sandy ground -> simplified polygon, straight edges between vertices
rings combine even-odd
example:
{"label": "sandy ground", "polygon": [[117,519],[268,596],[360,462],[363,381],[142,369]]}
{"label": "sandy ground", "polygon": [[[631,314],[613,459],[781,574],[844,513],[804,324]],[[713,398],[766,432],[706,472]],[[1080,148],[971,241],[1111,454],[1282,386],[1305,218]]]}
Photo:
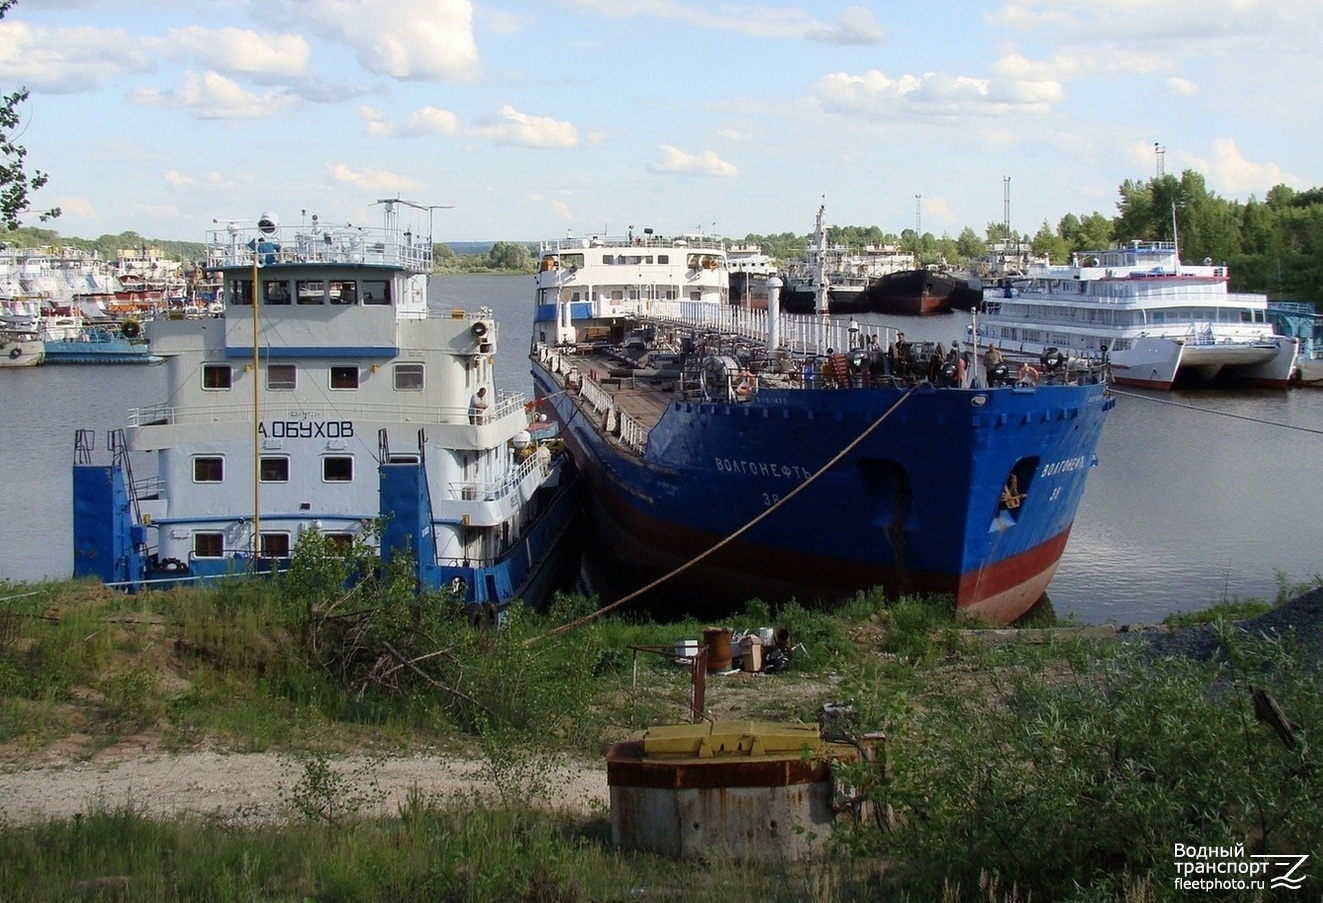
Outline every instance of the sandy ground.
{"label": "sandy ground", "polygon": [[[25,767],[8,767],[0,772],[0,819],[12,824],[67,817],[101,807],[114,810],[128,806],[149,817],[192,813],[232,823],[281,821],[293,814],[289,799],[305,774],[301,761],[273,754],[251,754],[202,751],[174,755],[143,750],[135,754],[109,751],[90,760]],[[336,758],[329,763],[356,796],[372,800],[361,811],[394,814],[414,788],[429,799],[474,791],[495,793],[498,789],[482,762],[415,755],[381,760],[353,757]],[[559,765],[548,782],[550,807],[583,814],[606,812],[609,798],[604,762]]]}

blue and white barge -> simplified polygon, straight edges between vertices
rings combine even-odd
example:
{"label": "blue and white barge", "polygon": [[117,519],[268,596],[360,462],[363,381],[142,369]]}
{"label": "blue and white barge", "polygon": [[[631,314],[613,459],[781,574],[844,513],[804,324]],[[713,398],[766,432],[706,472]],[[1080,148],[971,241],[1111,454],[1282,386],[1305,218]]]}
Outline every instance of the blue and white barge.
{"label": "blue and white barge", "polygon": [[[405,552],[416,558],[420,588],[447,588],[472,611],[498,609],[517,598],[534,605],[545,597],[568,561],[575,503],[571,462],[534,438],[524,396],[495,390],[494,376],[500,329],[487,310],[429,310],[426,290],[432,263],[431,207],[387,199],[384,227],[333,226],[314,217],[288,230],[267,213],[251,228],[232,222],[209,234],[209,265],[223,284],[223,315],[208,318],[151,320],[146,327],[151,351],[167,361],[167,402],[132,408],[125,429],[111,433],[98,463],[95,435],[79,431],[74,472],[74,572],[133,588],[155,579],[178,580],[278,569],[289,561],[301,533],[312,529],[343,543],[365,538],[386,558]],[[129,461],[155,456],[156,476],[135,482]]]}

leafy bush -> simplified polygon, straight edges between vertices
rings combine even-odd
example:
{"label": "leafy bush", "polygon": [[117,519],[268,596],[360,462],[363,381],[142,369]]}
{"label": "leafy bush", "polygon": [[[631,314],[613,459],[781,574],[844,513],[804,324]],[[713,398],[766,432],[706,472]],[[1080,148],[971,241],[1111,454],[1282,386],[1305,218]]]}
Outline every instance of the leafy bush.
{"label": "leafy bush", "polygon": [[[975,890],[983,871],[1037,899],[1064,899],[1086,887],[1110,888],[1128,876],[1152,876],[1156,886],[1171,887],[1173,844],[1244,845],[1250,852],[1305,852],[1323,835],[1323,771],[1316,767],[1306,739],[1323,727],[1323,703],[1315,673],[1289,645],[1227,634],[1231,660],[1219,666],[1174,659],[1150,661],[1131,648],[1104,656],[1098,667],[1063,675],[1013,668],[988,670],[989,678],[935,682],[911,716],[890,728],[889,767],[874,775],[875,799],[894,805],[901,818],[896,832],[867,834],[870,850],[894,863],[892,879],[900,886],[938,894],[944,885]],[[1291,747],[1255,721],[1255,692],[1270,691],[1297,727],[1299,741]]]}

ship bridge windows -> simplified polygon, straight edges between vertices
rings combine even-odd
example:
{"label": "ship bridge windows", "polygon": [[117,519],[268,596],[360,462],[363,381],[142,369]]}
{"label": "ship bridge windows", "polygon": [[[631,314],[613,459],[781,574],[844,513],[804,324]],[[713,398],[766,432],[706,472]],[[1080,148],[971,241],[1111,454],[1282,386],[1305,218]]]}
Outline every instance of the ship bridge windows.
{"label": "ship bridge windows", "polygon": [[224,458],[220,456],[194,456],[193,461],[193,480],[197,483],[219,483],[224,481]]}
{"label": "ship bridge windows", "polygon": [[271,391],[294,391],[297,385],[297,371],[295,366],[291,364],[268,364],[267,369],[267,389]]}
{"label": "ship bridge windows", "polygon": [[198,558],[222,558],[224,554],[224,535],[219,532],[194,532],[193,539],[193,557]]}
{"label": "ship bridge windows", "polygon": [[227,298],[230,304],[247,305],[252,304],[253,296],[253,281],[246,279],[230,279],[227,288]]}
{"label": "ship bridge windows", "polygon": [[224,391],[232,389],[232,367],[227,364],[204,364],[202,371],[202,386],[203,390]]}
{"label": "ship bridge windows", "polygon": [[271,559],[286,559],[290,557],[291,551],[291,538],[289,532],[264,532],[260,534],[260,557]]}
{"label": "ship bridge windows", "polygon": [[340,280],[329,282],[329,297],[332,304],[343,305],[352,305],[356,303],[357,298],[356,283],[352,280]]}
{"label": "ship bridge windows", "polygon": [[330,370],[329,388],[333,390],[355,390],[359,388],[360,374],[359,368],[352,366],[332,366]]}
{"label": "ship bridge windows", "polygon": [[287,305],[291,303],[291,294],[288,281],[283,280],[263,280],[263,303],[270,305]]}
{"label": "ship bridge windows", "polygon": [[262,456],[259,463],[259,477],[261,483],[288,483],[290,476],[290,458],[286,456]]}
{"label": "ship bridge windows", "polygon": [[394,390],[399,391],[421,392],[424,388],[425,382],[424,364],[420,363],[396,363],[393,369]]}
{"label": "ship bridge windows", "polygon": [[322,458],[323,482],[353,482],[353,466],[354,460],[352,456],[344,455],[328,455]]}
{"label": "ship bridge windows", "polygon": [[322,280],[296,280],[296,299],[298,304],[303,305],[315,304],[319,305],[325,303],[326,289],[326,283]]}
{"label": "ship bridge windows", "polygon": [[363,305],[391,305],[390,282],[385,280],[363,280],[362,286],[363,294]]}

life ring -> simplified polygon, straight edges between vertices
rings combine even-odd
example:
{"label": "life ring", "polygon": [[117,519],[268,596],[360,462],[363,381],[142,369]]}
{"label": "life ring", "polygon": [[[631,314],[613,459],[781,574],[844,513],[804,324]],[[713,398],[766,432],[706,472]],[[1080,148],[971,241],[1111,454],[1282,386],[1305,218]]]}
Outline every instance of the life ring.
{"label": "life ring", "polygon": [[129,319],[124,322],[121,327],[121,335],[127,339],[134,339],[139,337],[141,333],[141,327],[137,320]]}
{"label": "life ring", "polygon": [[9,354],[10,359],[17,360],[22,354],[22,349],[18,347],[14,347]]}

